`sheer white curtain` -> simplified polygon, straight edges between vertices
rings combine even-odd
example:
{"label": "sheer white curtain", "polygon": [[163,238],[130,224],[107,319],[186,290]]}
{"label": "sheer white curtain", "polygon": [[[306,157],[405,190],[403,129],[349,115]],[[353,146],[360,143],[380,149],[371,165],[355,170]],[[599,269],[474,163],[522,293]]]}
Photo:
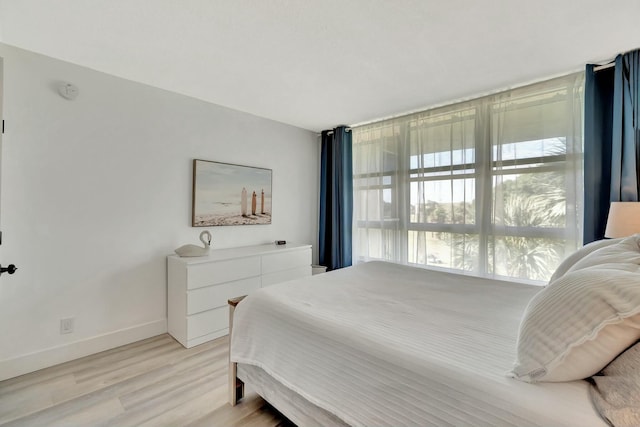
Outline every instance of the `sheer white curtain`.
{"label": "sheer white curtain", "polygon": [[565,255],[579,246],[581,239],[582,151],[582,113],[583,73],[572,75],[474,100],[363,126],[353,129],[354,203],[354,263],[375,259],[447,269],[479,275],[537,281],[546,281]]}

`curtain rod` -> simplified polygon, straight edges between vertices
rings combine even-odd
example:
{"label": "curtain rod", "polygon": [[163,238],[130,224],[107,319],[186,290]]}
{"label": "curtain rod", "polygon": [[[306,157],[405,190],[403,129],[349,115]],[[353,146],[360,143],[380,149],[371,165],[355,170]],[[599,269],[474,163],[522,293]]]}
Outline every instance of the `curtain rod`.
{"label": "curtain rod", "polygon": [[574,70],[569,73],[562,73],[545,76],[546,77],[531,80],[514,85],[507,86],[494,90],[482,92],[443,102],[433,104],[396,114],[362,122],[351,124],[351,128],[356,128],[367,125],[408,116],[413,114],[425,112],[434,109],[442,107],[451,106],[463,102],[470,101],[489,96],[492,96],[507,91],[521,88],[538,83],[559,78],[567,77],[579,73],[584,73],[585,66]]}
{"label": "curtain rod", "polygon": [[628,50],[624,52],[622,52],[617,55],[612,59],[611,59],[609,63],[604,64],[595,66],[594,67],[593,71],[595,72],[613,67],[615,66],[615,58],[619,55],[623,55],[625,54],[639,49],[637,47],[636,49]]}
{"label": "curtain rod", "polygon": [[[351,132],[352,128],[350,127],[346,127],[345,130],[347,132]],[[328,135],[332,135],[334,132],[335,131],[331,130],[327,132]],[[319,136],[322,134],[320,133],[316,134]]]}
{"label": "curtain rod", "polygon": [[596,72],[613,67],[615,66],[615,62],[611,62],[606,64],[595,66],[593,69],[594,72]]}

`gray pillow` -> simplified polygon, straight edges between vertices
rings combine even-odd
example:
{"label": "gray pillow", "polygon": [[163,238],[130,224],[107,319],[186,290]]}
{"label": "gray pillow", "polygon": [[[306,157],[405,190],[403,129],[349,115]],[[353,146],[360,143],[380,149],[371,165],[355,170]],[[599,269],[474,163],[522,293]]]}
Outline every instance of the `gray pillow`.
{"label": "gray pillow", "polygon": [[640,342],[637,342],[615,359],[598,374],[592,377],[593,383],[590,393],[595,406],[601,416],[615,427],[635,427],[640,426]]}

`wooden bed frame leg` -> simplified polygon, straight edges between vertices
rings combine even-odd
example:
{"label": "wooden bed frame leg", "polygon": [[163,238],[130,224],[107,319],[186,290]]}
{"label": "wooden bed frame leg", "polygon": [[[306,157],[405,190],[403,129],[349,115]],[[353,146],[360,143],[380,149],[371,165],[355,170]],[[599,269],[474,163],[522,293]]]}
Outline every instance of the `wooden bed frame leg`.
{"label": "wooden bed frame leg", "polygon": [[229,403],[234,406],[243,398],[244,394],[244,383],[236,377],[237,369],[237,364],[230,361],[229,366]]}
{"label": "wooden bed frame leg", "polygon": [[233,298],[228,300],[229,310],[229,367],[228,371],[229,393],[229,397],[228,399],[231,406],[235,406],[244,396],[244,384],[241,380],[237,378],[237,363],[231,361],[231,336],[233,325],[233,320],[235,308],[237,305],[245,296]]}

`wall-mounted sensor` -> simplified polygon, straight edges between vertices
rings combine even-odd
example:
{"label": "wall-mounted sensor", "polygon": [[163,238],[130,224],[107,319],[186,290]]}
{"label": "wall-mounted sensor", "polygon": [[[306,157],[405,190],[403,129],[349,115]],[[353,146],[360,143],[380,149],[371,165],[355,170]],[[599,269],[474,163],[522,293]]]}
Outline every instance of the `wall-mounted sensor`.
{"label": "wall-mounted sensor", "polygon": [[61,96],[68,100],[73,100],[78,96],[79,92],[79,91],[78,87],[70,83],[61,83],[58,88],[58,91]]}

